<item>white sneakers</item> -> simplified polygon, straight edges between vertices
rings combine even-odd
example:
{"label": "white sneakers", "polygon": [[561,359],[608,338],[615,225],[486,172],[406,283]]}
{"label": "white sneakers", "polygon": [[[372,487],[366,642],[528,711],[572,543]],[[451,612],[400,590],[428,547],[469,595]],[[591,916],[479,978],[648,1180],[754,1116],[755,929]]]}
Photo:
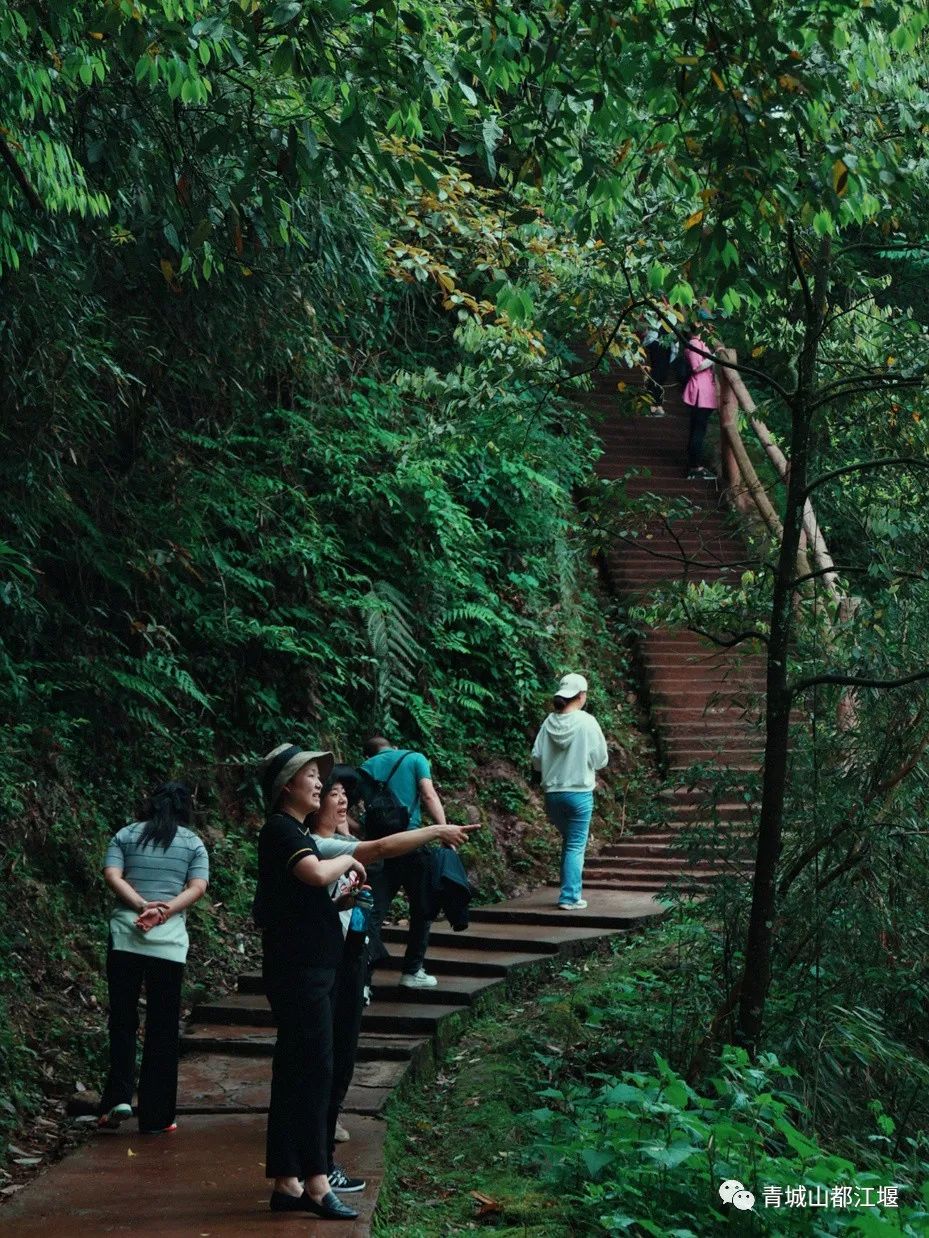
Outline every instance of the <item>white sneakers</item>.
{"label": "white sneakers", "polygon": [[107,1113],[102,1115],[98,1118],[97,1125],[99,1129],[118,1129],[121,1123],[132,1117],[132,1109],[130,1105],[126,1103],[121,1103],[112,1107]]}
{"label": "white sneakers", "polygon": [[586,900],[580,899],[573,902],[559,902],[557,905],[559,909],[570,910],[579,910],[586,909],[588,904]]}
{"label": "white sneakers", "polygon": [[402,987],[418,989],[432,988],[437,986],[438,982],[435,976],[428,975],[422,967],[417,972],[410,974],[402,973],[398,984]]}

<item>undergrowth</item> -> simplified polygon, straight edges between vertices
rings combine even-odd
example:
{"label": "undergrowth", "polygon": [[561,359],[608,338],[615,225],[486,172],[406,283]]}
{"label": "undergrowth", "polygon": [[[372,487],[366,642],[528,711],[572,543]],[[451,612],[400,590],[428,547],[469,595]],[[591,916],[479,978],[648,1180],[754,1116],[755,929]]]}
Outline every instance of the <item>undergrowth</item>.
{"label": "undergrowth", "polygon": [[[802,1063],[789,1063],[768,1051],[752,1064],[742,1050],[726,1045],[696,1080],[683,1075],[694,1024],[710,993],[708,930],[681,908],[646,935],[614,943],[611,956],[568,965],[542,994],[479,1018],[442,1060],[434,1081],[400,1100],[391,1111],[387,1176],[375,1231],[379,1238],[430,1238],[480,1227],[541,1238],[603,1233],[698,1238],[720,1234],[925,1234],[929,1228],[929,1162],[923,1140],[912,1139],[905,1157],[887,1155],[894,1124],[875,1101],[865,1122],[870,1132],[850,1153],[820,1139],[802,1094]],[[752,1211],[723,1204],[718,1188],[734,1179],[756,1196]]]}

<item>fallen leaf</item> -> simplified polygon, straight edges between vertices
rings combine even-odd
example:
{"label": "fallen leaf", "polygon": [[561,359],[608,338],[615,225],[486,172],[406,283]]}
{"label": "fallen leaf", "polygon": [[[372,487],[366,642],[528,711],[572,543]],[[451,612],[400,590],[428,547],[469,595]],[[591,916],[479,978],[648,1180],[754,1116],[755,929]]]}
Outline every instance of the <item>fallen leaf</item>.
{"label": "fallen leaf", "polygon": [[127,1148],[127,1156],[131,1158],[136,1156],[136,1155],[132,1150],[130,1147],[128,1150]]}

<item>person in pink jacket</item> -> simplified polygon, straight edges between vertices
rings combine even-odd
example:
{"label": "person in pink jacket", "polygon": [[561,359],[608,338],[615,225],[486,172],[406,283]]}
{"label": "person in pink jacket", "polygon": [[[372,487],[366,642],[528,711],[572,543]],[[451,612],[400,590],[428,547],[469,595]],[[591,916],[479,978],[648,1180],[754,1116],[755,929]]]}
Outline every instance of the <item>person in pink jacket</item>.
{"label": "person in pink jacket", "polygon": [[687,479],[712,479],[715,475],[702,464],[703,447],[710,416],[719,406],[718,390],[714,372],[714,363],[710,355],[713,350],[700,335],[698,327],[693,327],[683,356],[690,372],[683,388],[682,397],[690,412],[690,422],[687,453]]}

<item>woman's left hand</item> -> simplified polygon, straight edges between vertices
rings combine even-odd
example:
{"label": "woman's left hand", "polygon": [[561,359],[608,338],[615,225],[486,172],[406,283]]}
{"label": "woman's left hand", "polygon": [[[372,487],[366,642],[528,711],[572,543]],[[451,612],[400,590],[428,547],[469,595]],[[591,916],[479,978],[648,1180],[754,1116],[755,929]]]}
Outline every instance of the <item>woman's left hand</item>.
{"label": "woman's left hand", "polygon": [[168,917],[165,907],[162,905],[157,906],[149,906],[139,915],[135,922],[135,926],[145,933],[154,927],[165,922]]}

